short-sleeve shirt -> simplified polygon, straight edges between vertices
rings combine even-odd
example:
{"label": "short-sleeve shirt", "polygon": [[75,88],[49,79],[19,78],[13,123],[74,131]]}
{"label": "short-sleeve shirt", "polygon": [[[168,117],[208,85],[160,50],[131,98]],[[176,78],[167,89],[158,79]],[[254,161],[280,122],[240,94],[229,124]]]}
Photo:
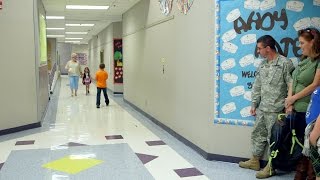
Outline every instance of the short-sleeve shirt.
{"label": "short-sleeve shirt", "polygon": [[99,69],[96,73],[96,84],[98,88],[106,88],[107,86],[106,82],[108,78],[108,73],[105,71],[100,69],[100,71]]}
{"label": "short-sleeve shirt", "polygon": [[308,124],[315,120],[320,114],[320,86],[312,93],[311,98],[311,100],[309,104],[308,109],[306,113],[306,123]]}
{"label": "short-sleeve shirt", "polygon": [[[293,80],[292,89],[293,95],[298,93],[311,84],[312,84],[317,69],[320,69],[320,67],[319,63],[320,59],[318,59],[312,60],[311,58],[307,58],[299,62],[299,63],[297,67],[293,72],[292,76]],[[311,95],[309,95],[297,100],[294,104],[294,109],[298,112],[306,112],[307,110],[308,105],[310,101]]]}

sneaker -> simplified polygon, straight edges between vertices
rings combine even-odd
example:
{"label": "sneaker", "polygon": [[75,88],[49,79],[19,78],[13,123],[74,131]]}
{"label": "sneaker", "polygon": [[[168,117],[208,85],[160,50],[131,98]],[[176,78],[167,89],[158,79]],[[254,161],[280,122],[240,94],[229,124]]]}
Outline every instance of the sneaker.
{"label": "sneaker", "polygon": [[100,108],[100,106],[98,105],[95,107]]}

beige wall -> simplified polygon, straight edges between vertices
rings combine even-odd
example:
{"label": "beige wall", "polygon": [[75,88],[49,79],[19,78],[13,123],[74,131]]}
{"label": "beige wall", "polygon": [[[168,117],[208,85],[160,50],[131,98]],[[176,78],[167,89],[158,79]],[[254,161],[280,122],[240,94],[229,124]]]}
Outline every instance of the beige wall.
{"label": "beige wall", "polygon": [[[193,5],[187,16],[179,12],[174,1],[173,11],[168,17],[161,14],[158,1],[142,0],[123,15],[123,49],[125,62],[124,65],[124,98],[135,105],[202,149],[209,153],[239,157],[246,157],[250,156],[250,127],[245,127],[218,125],[213,124],[214,110],[214,87],[215,67],[214,14],[214,1],[194,1]],[[165,72],[163,75],[163,66]]]}
{"label": "beige wall", "polygon": [[100,51],[104,51],[104,62],[106,66],[105,70],[109,73],[109,78],[107,82],[107,87],[113,91],[116,92],[123,92],[123,85],[119,84],[114,84],[113,81],[114,72],[113,63],[113,39],[116,38],[121,38],[122,36],[122,23],[120,22],[116,22],[112,23],[108,26],[96,36],[91,39],[88,44],[89,44],[89,56],[90,58],[89,67],[94,70],[93,72],[97,71],[100,63]]}
{"label": "beige wall", "polygon": [[0,100],[2,103],[2,108],[0,108],[0,130],[6,129],[38,122],[37,113],[37,89],[38,65],[36,57],[37,55],[35,51],[36,46],[35,37],[35,26],[34,19],[39,17],[34,17],[34,5],[36,8],[37,1],[30,0],[26,1],[16,0],[10,0],[3,3],[5,3],[2,10],[0,10],[0,22],[1,26],[0,31],[0,65],[2,69],[0,72],[1,77],[5,78],[4,82],[1,86]]}

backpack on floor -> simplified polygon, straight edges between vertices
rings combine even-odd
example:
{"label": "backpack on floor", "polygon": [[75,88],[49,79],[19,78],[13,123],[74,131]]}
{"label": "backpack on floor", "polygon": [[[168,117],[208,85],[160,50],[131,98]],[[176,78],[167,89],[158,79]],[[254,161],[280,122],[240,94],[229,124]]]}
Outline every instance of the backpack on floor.
{"label": "backpack on floor", "polygon": [[279,114],[278,118],[274,125],[272,129],[270,141],[270,149],[269,164],[271,164],[273,168],[285,171],[290,171],[295,170],[298,160],[302,157],[303,141],[304,141],[303,137],[299,138],[296,135],[294,123],[295,119],[295,113],[291,114],[287,118],[285,114]]}

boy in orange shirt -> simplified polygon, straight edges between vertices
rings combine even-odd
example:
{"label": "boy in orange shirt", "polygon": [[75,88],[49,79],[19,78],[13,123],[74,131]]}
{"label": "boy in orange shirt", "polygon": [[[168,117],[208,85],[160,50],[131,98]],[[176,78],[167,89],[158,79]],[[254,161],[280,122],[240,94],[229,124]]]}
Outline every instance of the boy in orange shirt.
{"label": "boy in orange shirt", "polygon": [[109,105],[109,101],[108,96],[106,90],[106,86],[107,88],[106,82],[108,78],[108,73],[104,70],[105,66],[103,63],[99,65],[99,69],[100,68],[96,73],[96,82],[97,90],[96,103],[96,107],[99,108],[100,108],[100,103],[101,91],[102,89],[105,98],[105,102],[107,106]]}

